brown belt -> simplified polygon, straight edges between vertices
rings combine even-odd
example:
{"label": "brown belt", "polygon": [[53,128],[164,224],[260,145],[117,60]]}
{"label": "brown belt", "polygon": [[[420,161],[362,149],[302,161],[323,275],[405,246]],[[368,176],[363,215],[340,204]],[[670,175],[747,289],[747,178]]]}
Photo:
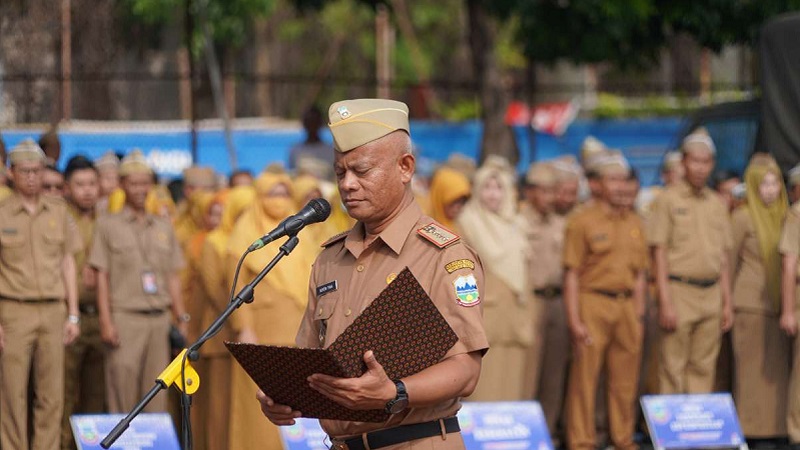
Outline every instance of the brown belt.
{"label": "brown belt", "polygon": [[457,417],[451,417],[427,422],[407,425],[366,433],[360,436],[344,440],[336,440],[332,439],[333,444],[331,450],[373,450],[419,439],[435,436],[459,432],[460,428]]}
{"label": "brown belt", "polygon": [[0,300],[7,301],[11,301],[19,303],[56,303],[61,301],[61,299],[55,298],[20,298],[5,296],[0,295]]}
{"label": "brown belt", "polygon": [[591,292],[604,296],[611,299],[624,300],[632,297],[633,293],[632,290],[628,290],[614,291],[599,289],[592,289]]}
{"label": "brown belt", "polygon": [[166,312],[166,309],[149,309],[147,310],[133,310],[127,311],[125,312],[136,314],[146,315],[151,316],[155,316],[163,314]]}
{"label": "brown belt", "polygon": [[698,279],[694,278],[675,275],[669,275],[669,280],[675,281],[694,286],[703,288],[707,288],[717,284],[719,278],[709,279]]}

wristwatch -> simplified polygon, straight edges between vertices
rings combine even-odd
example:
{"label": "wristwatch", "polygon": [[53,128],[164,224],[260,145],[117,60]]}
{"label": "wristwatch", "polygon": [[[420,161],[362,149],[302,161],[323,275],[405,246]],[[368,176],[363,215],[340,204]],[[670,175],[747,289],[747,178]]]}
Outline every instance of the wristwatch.
{"label": "wristwatch", "polygon": [[394,380],[397,392],[396,397],[388,402],[385,407],[385,411],[389,414],[396,414],[401,412],[407,408],[409,404],[408,395],[404,383],[400,380]]}

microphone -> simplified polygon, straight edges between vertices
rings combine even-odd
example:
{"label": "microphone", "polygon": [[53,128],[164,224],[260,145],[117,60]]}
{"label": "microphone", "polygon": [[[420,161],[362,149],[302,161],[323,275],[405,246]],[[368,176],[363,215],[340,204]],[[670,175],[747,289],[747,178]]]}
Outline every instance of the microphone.
{"label": "microphone", "polygon": [[324,221],[331,215],[331,207],[328,201],[322,198],[318,198],[310,201],[296,214],[285,219],[274,229],[255,241],[248,247],[248,253],[261,248],[273,241],[285,236],[294,236],[307,225]]}

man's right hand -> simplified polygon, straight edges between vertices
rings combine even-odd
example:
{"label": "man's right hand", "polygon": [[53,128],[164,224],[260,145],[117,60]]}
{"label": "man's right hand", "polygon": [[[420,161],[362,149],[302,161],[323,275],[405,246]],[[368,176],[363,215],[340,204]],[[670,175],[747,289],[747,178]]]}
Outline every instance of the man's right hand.
{"label": "man's right hand", "polygon": [[790,311],[785,313],[781,314],[780,321],[780,327],[788,336],[792,337],[796,335],[798,330],[798,326],[796,318],[793,311]]}
{"label": "man's right hand", "polygon": [[662,301],[659,307],[659,324],[662,329],[669,332],[673,331],[677,328],[678,318],[673,305],[670,301]]}
{"label": "man's right hand", "polygon": [[262,412],[272,423],[278,426],[286,426],[295,424],[295,419],[302,416],[299,411],[294,411],[287,405],[276,404],[272,399],[264,394],[260,389],[257,393],[256,397],[260,404]]}
{"label": "man's right hand", "polygon": [[109,321],[104,321],[100,320],[100,326],[101,338],[104,343],[114,348],[119,347],[120,343],[119,336],[116,328],[113,322]]}
{"label": "man's right hand", "polygon": [[581,320],[570,321],[569,328],[573,343],[577,345],[591,345],[592,341],[588,329],[585,325]]}

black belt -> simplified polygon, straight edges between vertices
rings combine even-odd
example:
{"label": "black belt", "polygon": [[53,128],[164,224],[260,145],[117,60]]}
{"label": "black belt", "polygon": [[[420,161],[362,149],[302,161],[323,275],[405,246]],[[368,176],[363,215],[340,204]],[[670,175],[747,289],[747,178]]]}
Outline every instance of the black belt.
{"label": "black belt", "polygon": [[0,296],[0,300],[11,301],[22,303],[56,303],[61,301],[61,299],[53,298],[20,298],[4,296]]}
{"label": "black belt", "polygon": [[709,279],[696,279],[694,278],[675,275],[669,275],[669,280],[675,281],[703,288],[707,288],[717,284],[719,278]]}
{"label": "black belt", "polygon": [[[445,434],[460,432],[460,428],[457,417],[449,417],[449,418],[416,424],[404,425],[393,428],[366,433],[366,436],[360,436],[341,441],[333,440],[332,450],[359,450],[376,449],[424,438],[435,436],[443,434],[443,428]],[[365,439],[369,447],[365,446]]]}
{"label": "black belt", "polygon": [[594,293],[599,294],[612,299],[616,299],[621,300],[626,299],[632,297],[633,292],[630,290],[612,291],[600,289],[592,289],[591,291]]}
{"label": "black belt", "polygon": [[137,314],[153,316],[160,315],[166,312],[166,309],[150,309],[148,310],[134,310],[128,311],[126,312]]}
{"label": "black belt", "polygon": [[83,314],[92,315],[96,315],[98,314],[98,310],[96,305],[94,304],[86,303],[84,304],[80,304],[78,305],[79,311]]}
{"label": "black belt", "polygon": [[562,288],[559,286],[549,286],[539,289],[535,289],[534,293],[536,296],[548,299],[552,299],[561,296],[562,292]]}

